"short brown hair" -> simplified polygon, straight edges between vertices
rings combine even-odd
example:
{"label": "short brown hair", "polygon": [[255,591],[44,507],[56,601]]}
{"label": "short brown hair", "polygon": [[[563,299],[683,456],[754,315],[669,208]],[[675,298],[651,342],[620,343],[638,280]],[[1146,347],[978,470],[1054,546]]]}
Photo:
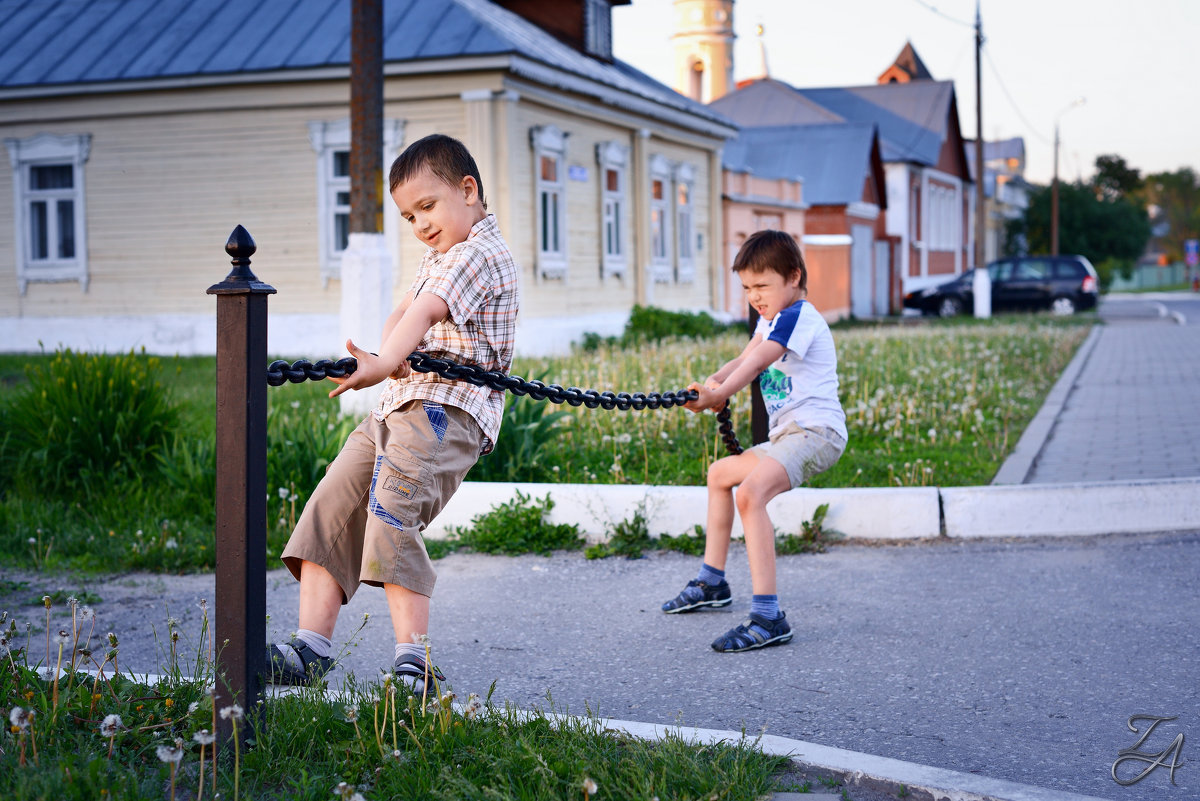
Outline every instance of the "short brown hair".
{"label": "short brown hair", "polygon": [[784,232],[767,229],[752,234],[742,245],[735,258],[732,271],[738,273],[746,270],[754,272],[774,271],[789,279],[798,273],[800,278],[799,287],[802,291],[807,289],[807,271],[803,256],[793,237]]}
{"label": "short brown hair", "polygon": [[392,164],[389,177],[389,192],[394,191],[398,185],[411,179],[423,169],[428,168],[433,174],[446,183],[456,188],[465,176],[470,176],[475,180],[482,208],[486,211],[487,205],[484,190],[477,165],[470,153],[458,139],[442,134],[431,134],[409,145]]}

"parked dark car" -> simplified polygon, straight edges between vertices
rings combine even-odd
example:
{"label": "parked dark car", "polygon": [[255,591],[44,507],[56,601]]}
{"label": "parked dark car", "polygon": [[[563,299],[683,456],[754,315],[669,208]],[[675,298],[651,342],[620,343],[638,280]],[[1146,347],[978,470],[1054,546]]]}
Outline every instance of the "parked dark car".
{"label": "parked dark car", "polygon": [[[1095,269],[1085,257],[1076,255],[1013,257],[989,263],[987,268],[991,281],[992,310],[1049,310],[1057,314],[1071,314],[1077,311],[1096,308],[1100,287]],[[907,294],[904,299],[904,308],[918,309],[921,313],[948,316],[974,312],[974,270],[968,270],[951,281]]]}

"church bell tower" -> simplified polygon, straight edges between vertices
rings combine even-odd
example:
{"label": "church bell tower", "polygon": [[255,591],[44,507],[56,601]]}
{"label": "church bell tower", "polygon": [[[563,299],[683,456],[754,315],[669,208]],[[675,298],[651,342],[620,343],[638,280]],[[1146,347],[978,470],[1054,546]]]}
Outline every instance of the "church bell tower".
{"label": "church bell tower", "polygon": [[674,88],[679,92],[699,102],[707,104],[723,96],[733,88],[733,0],[674,0],[675,32],[673,36],[676,70]]}

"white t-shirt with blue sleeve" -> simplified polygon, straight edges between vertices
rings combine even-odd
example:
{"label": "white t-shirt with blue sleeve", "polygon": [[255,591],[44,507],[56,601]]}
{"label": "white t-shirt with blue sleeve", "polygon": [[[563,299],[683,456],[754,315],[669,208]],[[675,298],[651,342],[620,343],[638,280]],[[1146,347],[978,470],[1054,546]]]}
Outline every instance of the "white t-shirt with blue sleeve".
{"label": "white t-shirt with blue sleeve", "polygon": [[772,434],[792,421],[804,428],[829,427],[846,439],[845,415],[838,398],[837,356],[831,332],[823,317],[810,303],[801,300],[782,310],[771,320],[759,319],[754,333],[762,335],[764,341],[774,341],[784,346],[787,350],[759,376],[760,386],[769,417],[769,429]]}

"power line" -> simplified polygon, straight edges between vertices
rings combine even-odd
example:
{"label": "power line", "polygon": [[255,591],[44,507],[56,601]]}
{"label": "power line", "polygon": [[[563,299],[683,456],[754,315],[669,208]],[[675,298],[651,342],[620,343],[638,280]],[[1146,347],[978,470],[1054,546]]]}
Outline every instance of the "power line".
{"label": "power line", "polygon": [[975,27],[973,22],[969,22],[961,20],[946,14],[924,0],[915,0],[913,1],[935,14],[942,17],[947,20],[960,25],[971,28]]}
{"label": "power line", "polygon": [[1051,140],[1041,134],[1039,130],[1025,117],[1020,108],[1007,88],[999,73],[997,68],[990,56],[990,50],[985,48],[983,51],[993,75],[1013,109],[1025,125],[1034,135],[1037,138],[1047,145],[1052,144]]}

